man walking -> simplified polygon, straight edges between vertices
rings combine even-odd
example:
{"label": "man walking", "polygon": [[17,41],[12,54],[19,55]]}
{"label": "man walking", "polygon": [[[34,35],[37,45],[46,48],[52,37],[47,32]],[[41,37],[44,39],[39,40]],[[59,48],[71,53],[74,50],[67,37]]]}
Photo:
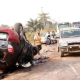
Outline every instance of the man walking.
{"label": "man walking", "polygon": [[40,51],[42,48],[41,43],[41,39],[39,31],[34,37],[34,45],[38,46],[37,47],[38,55],[39,53],[40,57],[41,59],[42,57],[40,53]]}

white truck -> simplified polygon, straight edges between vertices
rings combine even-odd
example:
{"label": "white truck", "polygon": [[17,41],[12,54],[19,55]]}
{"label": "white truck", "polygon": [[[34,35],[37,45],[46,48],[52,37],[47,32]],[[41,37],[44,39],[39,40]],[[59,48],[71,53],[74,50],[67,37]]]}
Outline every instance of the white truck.
{"label": "white truck", "polygon": [[72,27],[68,28],[62,29],[60,31],[58,45],[57,43],[58,48],[58,52],[59,52],[61,57],[64,57],[64,54],[67,53],[74,53],[79,52],[80,54],[80,28]]}
{"label": "white truck", "polygon": [[71,25],[69,22],[65,22],[61,23],[58,23],[57,27],[57,31],[55,33],[56,36],[54,36],[58,38],[59,36],[59,30],[63,28],[67,28],[72,26]]}

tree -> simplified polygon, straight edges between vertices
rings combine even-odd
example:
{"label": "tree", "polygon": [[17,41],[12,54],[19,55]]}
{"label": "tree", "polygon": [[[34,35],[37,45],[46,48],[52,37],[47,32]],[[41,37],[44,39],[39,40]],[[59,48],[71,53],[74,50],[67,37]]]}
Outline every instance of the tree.
{"label": "tree", "polygon": [[0,27],[7,28],[9,28],[9,26],[5,24],[2,24]]}
{"label": "tree", "polygon": [[39,17],[38,17],[40,22],[44,25],[44,28],[46,28],[46,23],[49,21],[47,20],[51,18],[48,16],[48,13],[43,13],[43,11],[40,15],[39,13]]}
{"label": "tree", "polygon": [[42,25],[37,19],[33,20],[34,19],[29,19],[31,20],[27,22],[27,26],[31,27],[35,32],[37,29],[41,29],[42,27],[41,28]]}

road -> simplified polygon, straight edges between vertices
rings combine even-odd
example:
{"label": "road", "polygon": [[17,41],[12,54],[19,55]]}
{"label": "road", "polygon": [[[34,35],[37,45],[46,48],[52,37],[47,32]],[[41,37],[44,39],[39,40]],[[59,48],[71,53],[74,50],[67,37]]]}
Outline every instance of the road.
{"label": "road", "polygon": [[57,50],[57,49],[56,45],[52,45],[48,46],[43,45],[43,49],[42,52],[43,56],[49,56],[49,59],[43,60],[46,62],[42,63],[41,63],[32,67],[32,69],[30,70],[27,68],[19,69],[10,74],[9,74],[3,79],[1,80],[80,80],[80,54],[75,53],[77,54],[64,55],[66,56],[62,58],[61,58],[58,53]]}

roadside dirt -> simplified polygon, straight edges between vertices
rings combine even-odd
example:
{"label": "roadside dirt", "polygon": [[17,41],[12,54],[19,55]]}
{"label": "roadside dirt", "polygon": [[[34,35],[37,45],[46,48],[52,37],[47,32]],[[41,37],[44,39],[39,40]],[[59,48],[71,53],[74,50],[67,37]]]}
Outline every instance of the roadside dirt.
{"label": "roadside dirt", "polygon": [[[80,68],[79,70],[80,66],[80,54],[74,54],[66,55],[65,57],[61,58],[58,53],[57,50],[57,49],[56,45],[51,45],[49,46],[43,45],[43,50],[42,48],[41,53],[43,56],[47,56],[50,58],[43,60],[46,62],[42,63],[39,63],[39,64],[32,67],[31,69],[27,68],[18,69],[12,73],[9,74],[3,79],[0,80],[80,80]],[[38,58],[38,55],[37,56]]]}

